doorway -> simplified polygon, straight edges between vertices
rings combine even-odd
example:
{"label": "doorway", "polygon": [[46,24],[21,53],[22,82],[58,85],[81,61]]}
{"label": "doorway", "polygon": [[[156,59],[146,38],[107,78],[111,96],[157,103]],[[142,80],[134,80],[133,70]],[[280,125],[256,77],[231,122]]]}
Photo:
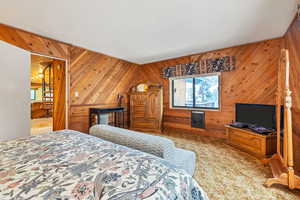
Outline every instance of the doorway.
{"label": "doorway", "polygon": [[66,88],[66,84],[65,69],[66,65],[64,61],[49,57],[38,55],[31,55],[31,121],[31,135],[47,133],[57,130],[65,129],[66,116],[65,111],[66,97],[65,99]]}

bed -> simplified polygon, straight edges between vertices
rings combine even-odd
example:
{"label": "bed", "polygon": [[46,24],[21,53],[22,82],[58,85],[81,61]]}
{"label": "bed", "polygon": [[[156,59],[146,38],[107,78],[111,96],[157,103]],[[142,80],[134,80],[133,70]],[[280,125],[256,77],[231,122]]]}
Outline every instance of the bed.
{"label": "bed", "polygon": [[111,143],[89,135],[74,131],[66,130],[39,135],[0,143],[0,200],[99,200],[131,200],[135,199],[158,200],[169,199],[204,200],[208,199],[205,193],[192,177],[182,170],[176,168],[168,162],[149,154]]}

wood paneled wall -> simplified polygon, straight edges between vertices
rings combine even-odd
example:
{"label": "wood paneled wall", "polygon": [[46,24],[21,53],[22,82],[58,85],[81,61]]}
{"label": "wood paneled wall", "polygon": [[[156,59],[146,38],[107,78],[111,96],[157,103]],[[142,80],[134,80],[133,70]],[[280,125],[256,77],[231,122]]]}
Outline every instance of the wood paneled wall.
{"label": "wood paneled wall", "polygon": [[291,86],[293,102],[292,112],[293,122],[294,144],[295,153],[294,157],[296,162],[295,163],[295,167],[300,173],[300,19],[296,18],[290,27],[288,31],[285,36],[286,47],[289,49],[290,56],[291,72]]}
{"label": "wood paneled wall", "polygon": [[48,38],[42,37],[32,33],[18,29],[2,24],[0,24],[0,40],[2,40],[6,42],[32,52],[44,55],[51,56],[59,58],[68,59],[69,55],[69,45],[65,43],[59,42]]}
{"label": "wood paneled wall", "polygon": [[[134,64],[115,58],[74,46],[61,42],[47,38],[2,24],[0,24],[0,40],[4,41],[29,51],[40,54],[65,59],[68,63],[68,76],[67,80],[70,79],[70,90],[68,90],[69,112],[69,128],[72,129],[84,132],[88,132],[88,112],[90,107],[113,107],[117,105],[117,94],[125,95],[129,89],[135,84],[135,77],[138,73],[138,65]],[[124,106],[127,107],[127,97],[124,100]],[[78,92],[79,96],[75,98],[75,92]]]}
{"label": "wood paneled wall", "polygon": [[[139,77],[146,81],[157,82],[162,84],[164,88],[164,108],[163,125],[165,129],[175,129],[187,132],[192,132],[219,137],[225,137],[225,132],[224,125],[229,123],[235,119],[235,103],[270,104],[275,104],[275,98],[277,75],[278,60],[281,47],[284,41],[280,38],[277,39],[230,48],[189,56],[143,65],[141,73]],[[221,75],[221,111],[206,111],[206,129],[199,129],[191,128],[191,111],[187,110],[174,109],[170,109],[169,94],[169,81],[160,76],[161,68],[168,66],[172,66],[178,64],[183,64],[203,59],[222,57],[225,56],[235,56],[237,69],[231,72],[223,72]]]}
{"label": "wood paneled wall", "polygon": [[[117,106],[117,95],[119,94],[126,97],[124,100],[123,105],[127,108],[128,104],[127,95],[128,91],[135,83],[134,81],[139,69],[138,65],[90,51],[76,47],[70,49],[70,58],[71,62],[70,67],[71,82],[70,99],[71,104],[70,115],[70,128],[86,132],[88,131],[88,115],[90,107],[113,107]],[[77,92],[78,97],[74,96]],[[128,119],[127,115],[126,122]]]}

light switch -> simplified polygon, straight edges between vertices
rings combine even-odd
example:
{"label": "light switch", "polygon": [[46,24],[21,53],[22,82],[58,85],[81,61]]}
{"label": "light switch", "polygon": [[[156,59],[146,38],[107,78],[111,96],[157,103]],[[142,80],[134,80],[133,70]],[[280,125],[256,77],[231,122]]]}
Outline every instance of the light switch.
{"label": "light switch", "polygon": [[77,97],[79,96],[79,92],[76,91],[74,94],[76,98]]}

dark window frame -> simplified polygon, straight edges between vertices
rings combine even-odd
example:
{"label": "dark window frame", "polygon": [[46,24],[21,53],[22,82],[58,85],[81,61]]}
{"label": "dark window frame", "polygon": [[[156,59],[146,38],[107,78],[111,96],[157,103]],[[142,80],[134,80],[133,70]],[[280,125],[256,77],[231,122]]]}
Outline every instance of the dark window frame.
{"label": "dark window frame", "polygon": [[[197,76],[193,76],[181,77],[175,78],[170,80],[171,88],[171,93],[172,103],[171,108],[190,109],[207,110],[213,110],[217,111],[221,109],[221,77],[219,73],[215,74],[209,74]],[[217,108],[213,107],[197,107],[195,106],[196,100],[195,89],[196,91],[195,83],[195,79],[201,77],[206,77],[209,76],[217,76],[218,78],[218,106]],[[175,106],[174,103],[174,80],[183,79],[189,79],[187,78],[192,78],[193,80],[193,106]]]}

